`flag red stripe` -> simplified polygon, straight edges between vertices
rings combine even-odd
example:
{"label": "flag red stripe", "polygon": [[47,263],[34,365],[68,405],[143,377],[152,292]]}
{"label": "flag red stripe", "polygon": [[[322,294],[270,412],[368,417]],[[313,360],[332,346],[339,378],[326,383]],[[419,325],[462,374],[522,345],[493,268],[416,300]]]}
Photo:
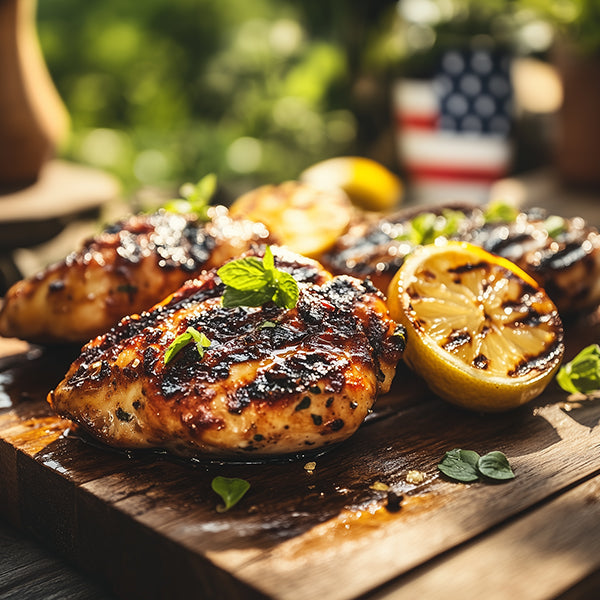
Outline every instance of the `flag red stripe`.
{"label": "flag red stripe", "polygon": [[432,130],[437,128],[438,120],[438,114],[414,114],[398,113],[396,118],[397,124],[401,128],[425,129]]}
{"label": "flag red stripe", "polygon": [[507,169],[505,164],[496,168],[481,168],[430,166],[424,165],[415,165],[411,164],[406,166],[408,171],[414,180],[432,179],[465,180],[484,182],[491,182],[505,176]]}

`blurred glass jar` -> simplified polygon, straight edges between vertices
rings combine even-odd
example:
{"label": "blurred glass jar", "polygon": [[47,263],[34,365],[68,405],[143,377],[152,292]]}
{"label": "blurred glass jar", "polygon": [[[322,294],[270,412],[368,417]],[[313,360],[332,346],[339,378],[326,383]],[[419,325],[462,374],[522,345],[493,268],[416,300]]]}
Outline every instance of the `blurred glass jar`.
{"label": "blurred glass jar", "polygon": [[443,201],[455,198],[486,202],[490,184],[509,173],[513,154],[511,132],[514,113],[510,67],[515,41],[515,16],[512,2],[461,0],[401,0],[398,4],[399,32],[404,44],[404,55],[399,63],[398,76],[393,92],[393,105],[395,113],[397,151],[401,166],[422,201],[436,201],[436,192]]}
{"label": "blurred glass jar", "polygon": [[486,201],[489,186],[497,180],[507,175],[510,169],[512,153],[511,132],[513,113],[513,101],[509,67],[509,56],[486,48],[446,50],[441,54],[439,64],[432,78],[425,80],[402,79],[397,82],[394,92],[397,129],[397,147],[400,160],[414,186],[432,195],[437,187],[447,200],[449,194],[476,201]]}

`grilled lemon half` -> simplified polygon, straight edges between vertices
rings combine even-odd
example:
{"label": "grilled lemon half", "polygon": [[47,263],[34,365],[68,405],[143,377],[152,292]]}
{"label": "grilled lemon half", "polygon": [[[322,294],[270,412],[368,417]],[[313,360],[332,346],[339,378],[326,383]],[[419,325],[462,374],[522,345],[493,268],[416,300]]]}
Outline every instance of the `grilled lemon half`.
{"label": "grilled lemon half", "polygon": [[264,185],[241,196],[231,205],[230,214],[261,222],[275,235],[279,242],[294,251],[309,257],[315,258],[330,248],[346,230],[354,213],[354,208],[345,193],[340,190],[326,190],[318,189],[308,184],[295,181],[289,181],[278,185]]}
{"label": "grilled lemon half", "polygon": [[399,177],[377,161],[363,157],[351,156],[343,156],[328,159],[315,164],[303,171],[300,176],[300,180],[311,184],[323,189],[342,189],[356,206],[362,209],[370,211],[389,211],[401,203],[403,192],[403,184]]}
{"label": "grilled lemon half", "polygon": [[425,380],[432,391],[444,399],[462,407],[487,412],[501,411],[517,407],[537,397],[552,380],[560,365],[564,353],[562,324],[556,308],[543,289],[527,274],[511,262],[464,242],[445,242],[423,246],[409,256],[390,284],[388,292],[388,302],[391,316],[407,328],[407,346],[404,357],[410,367]]}

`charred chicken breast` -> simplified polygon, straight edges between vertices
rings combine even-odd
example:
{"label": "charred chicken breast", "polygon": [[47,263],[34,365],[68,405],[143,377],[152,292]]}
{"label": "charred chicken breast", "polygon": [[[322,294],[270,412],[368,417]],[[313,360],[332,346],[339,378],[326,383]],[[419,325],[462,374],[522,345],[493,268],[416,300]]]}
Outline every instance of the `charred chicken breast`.
{"label": "charred chicken breast", "polygon": [[36,342],[84,342],[112,327],[124,316],[150,308],[189,279],[249,249],[253,243],[264,243],[269,235],[264,225],[241,219],[232,219],[224,206],[210,208],[210,219],[206,224],[193,216],[160,211],[149,215],[136,215],[109,227],[98,235],[86,241],[81,249],[71,254],[62,262],[49,267],[39,274],[17,283],[9,289],[0,312],[0,335]]}
{"label": "charred chicken breast", "polygon": [[[379,393],[388,391],[404,346],[404,330],[389,318],[383,296],[371,283],[344,276],[332,278],[318,263],[282,249],[275,249],[275,267],[292,275],[298,283],[300,297],[294,309],[279,308],[272,301],[260,307],[223,307],[224,286],[215,269],[203,274],[145,313],[124,318],[115,328],[87,344],[62,381],[48,398],[57,413],[74,421],[98,439],[110,445],[127,448],[161,448],[182,456],[261,455],[297,453],[333,444],[350,436],[364,420]],[[191,328],[209,341],[201,356],[195,343],[187,344],[169,362],[164,359],[176,338]]]}
{"label": "charred chicken breast", "polygon": [[514,262],[535,279],[547,292],[563,315],[594,308],[600,303],[600,234],[596,229],[587,225],[582,218],[565,219],[547,214],[544,210],[536,208],[521,212],[511,218],[487,220],[484,208],[459,205],[414,209],[376,219],[364,220],[353,225],[331,250],[320,257],[323,264],[333,272],[349,274],[362,278],[369,277],[382,290],[386,291],[393,276],[403,263],[406,256],[420,243],[431,243],[439,236],[472,243]]}

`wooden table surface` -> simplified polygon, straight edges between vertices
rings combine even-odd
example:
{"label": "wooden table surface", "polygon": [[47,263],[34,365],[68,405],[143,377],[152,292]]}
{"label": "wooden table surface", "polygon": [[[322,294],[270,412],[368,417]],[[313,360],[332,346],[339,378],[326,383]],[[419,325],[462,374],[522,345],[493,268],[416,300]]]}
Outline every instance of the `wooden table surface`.
{"label": "wooden table surface", "polygon": [[[42,349],[0,338],[0,515],[0,598],[267,598],[279,600],[313,599],[464,598],[588,599],[600,593],[600,400],[571,398],[554,383],[532,404],[502,415],[473,414],[443,403],[401,365],[391,393],[379,399],[374,413],[351,439],[323,455],[289,462],[258,464],[189,464],[150,454],[122,454],[89,444],[72,433],[67,422],[52,415],[44,396],[62,377],[77,349]],[[507,454],[517,478],[502,484],[476,483],[467,485],[448,481],[436,469],[445,452],[456,447],[484,452],[499,450]],[[244,477],[252,484],[247,496],[228,513],[218,513],[210,482],[215,475]],[[587,344],[600,341],[600,311],[566,324],[568,359]],[[387,510],[387,492],[377,490],[377,482],[385,483],[401,498],[399,511]],[[424,474],[422,483],[410,478],[411,469]],[[304,468],[308,459],[317,462],[312,473]],[[593,217],[595,209],[587,200],[584,206]]]}
{"label": "wooden table surface", "polygon": [[[184,598],[193,590],[197,597],[297,599],[304,598],[479,598],[585,598],[600,588],[600,399],[571,399],[553,383],[534,403],[502,415],[483,415],[460,410],[442,402],[402,366],[392,392],[378,400],[377,410],[354,437],[315,460],[314,472],[305,471],[306,458],[280,464],[193,464],[171,461],[151,454],[127,455],[91,445],[68,431],[68,423],[52,415],[43,397],[62,376],[76,351],[27,347],[16,341],[0,339],[0,402],[0,508],[7,521],[67,559],[117,597]],[[439,474],[436,467],[447,450],[457,447],[484,452],[501,449],[511,461],[517,478],[502,484],[455,484]],[[210,490],[210,480],[216,475],[244,477],[252,486],[246,497],[228,513],[216,512],[217,498]],[[600,314],[568,326],[567,356],[600,337]],[[387,509],[387,493],[373,488],[381,481],[401,496],[400,511]],[[423,482],[411,481],[410,469],[424,474]]]}

